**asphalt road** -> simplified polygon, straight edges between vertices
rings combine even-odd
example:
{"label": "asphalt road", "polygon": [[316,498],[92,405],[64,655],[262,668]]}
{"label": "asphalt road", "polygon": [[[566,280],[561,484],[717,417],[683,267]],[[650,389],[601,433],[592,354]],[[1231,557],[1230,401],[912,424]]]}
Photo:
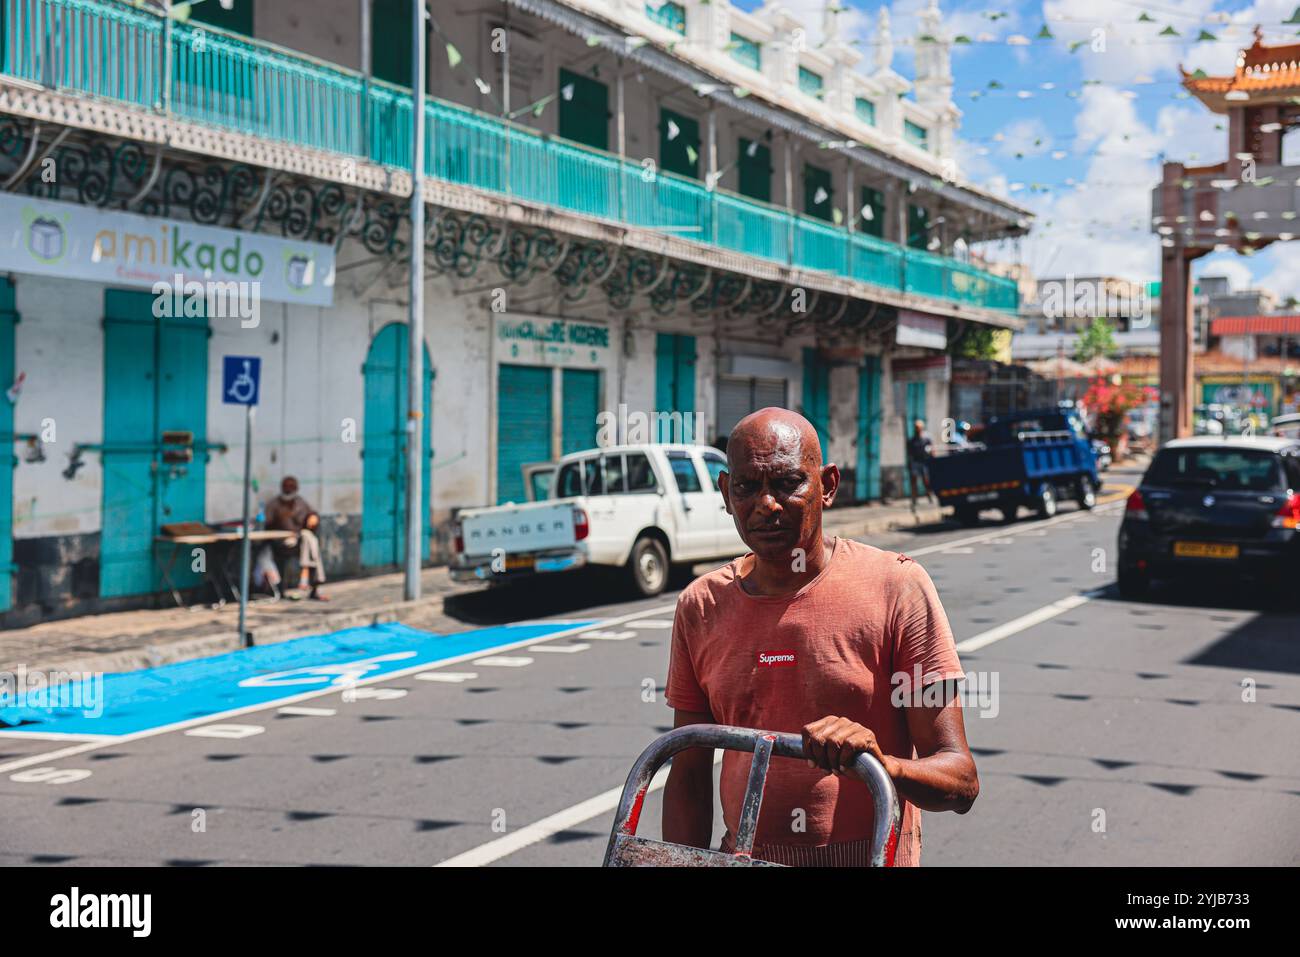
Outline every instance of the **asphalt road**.
{"label": "asphalt road", "polygon": [[[406,623],[446,634],[525,620],[549,621],[551,634],[499,652],[481,649],[458,659],[404,667],[345,689],[313,687],[292,702],[279,701],[115,738],[59,741],[0,736],[0,864],[389,864],[594,865],[602,858],[618,789],[637,753],[672,721],[662,698],[673,596],[630,602],[609,579],[569,579],[524,590],[466,595],[439,614]],[[982,783],[981,797],[968,815],[924,815],[925,864],[1274,865],[1300,863],[1300,614],[1257,610],[1261,596],[1225,585],[1213,594],[1166,592],[1143,604],[1120,601],[1112,584],[1119,501],[1086,514],[1066,505],[1056,519],[962,529],[948,523],[872,540],[920,559],[937,583],[958,640],[963,666],[992,696],[967,707],[966,722]],[[640,833],[658,837],[660,791],[648,798]]]}

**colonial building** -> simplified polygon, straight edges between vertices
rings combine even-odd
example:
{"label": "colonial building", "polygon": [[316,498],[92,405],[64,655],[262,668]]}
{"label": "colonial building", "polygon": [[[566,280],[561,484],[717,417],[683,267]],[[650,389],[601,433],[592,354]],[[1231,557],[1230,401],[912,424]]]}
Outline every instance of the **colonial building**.
{"label": "colonial building", "polygon": [[[883,10],[866,57],[844,36],[831,3],[820,26],[801,23],[776,4],[749,14],[721,0],[470,0],[432,5],[428,28],[426,175],[425,557],[437,561],[455,508],[523,497],[521,465],[597,444],[601,421],[621,440],[638,418],[719,445],[742,414],[768,403],[802,409],[847,477],[846,499],[870,500],[900,489],[905,418],[943,419],[949,348],[975,325],[1018,327],[1016,284],[982,269],[977,250],[1028,230],[1027,211],[965,182],[956,164],[949,40],[933,3],[920,17],[912,81],[895,72],[890,25]],[[323,516],[327,565],[337,574],[394,568],[402,556],[411,128],[411,0],[217,0],[165,5],[104,0],[5,0],[0,8],[0,368],[0,434],[13,435],[14,469],[0,468],[0,624],[165,600],[163,525],[234,520],[240,514],[243,414],[222,398],[223,356],[262,359],[252,469],[263,499],[290,473]],[[196,583],[184,560],[169,573],[181,588]]]}

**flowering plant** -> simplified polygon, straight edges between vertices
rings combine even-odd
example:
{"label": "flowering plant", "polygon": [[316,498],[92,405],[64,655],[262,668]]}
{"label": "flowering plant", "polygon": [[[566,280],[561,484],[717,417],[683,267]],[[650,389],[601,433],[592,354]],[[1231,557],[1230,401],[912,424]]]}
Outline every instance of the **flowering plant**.
{"label": "flowering plant", "polygon": [[1085,408],[1095,415],[1095,432],[1114,447],[1124,432],[1125,415],[1131,410],[1145,405],[1158,399],[1158,391],[1153,387],[1121,382],[1117,384],[1100,375],[1091,384],[1081,401]]}

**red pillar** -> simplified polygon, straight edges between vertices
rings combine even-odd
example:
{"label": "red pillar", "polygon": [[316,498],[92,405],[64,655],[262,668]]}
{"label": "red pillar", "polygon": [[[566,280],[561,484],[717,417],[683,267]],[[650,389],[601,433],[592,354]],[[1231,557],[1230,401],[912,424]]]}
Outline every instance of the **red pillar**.
{"label": "red pillar", "polygon": [[1160,328],[1160,442],[1192,434],[1193,379],[1191,362],[1193,337],[1191,318],[1193,314],[1191,271],[1191,257],[1180,242],[1162,249]]}

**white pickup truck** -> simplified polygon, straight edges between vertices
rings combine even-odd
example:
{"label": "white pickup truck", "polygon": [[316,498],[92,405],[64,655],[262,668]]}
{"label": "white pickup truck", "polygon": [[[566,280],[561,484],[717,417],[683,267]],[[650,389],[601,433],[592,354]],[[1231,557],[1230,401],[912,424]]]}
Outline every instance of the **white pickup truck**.
{"label": "white pickup truck", "polygon": [[636,589],[645,596],[660,594],[667,585],[671,565],[734,557],[746,551],[718,490],[718,474],[725,469],[725,457],[716,449],[697,445],[657,444],[621,446],[571,453],[541,473],[525,474],[530,490],[544,489],[541,501],[462,510],[457,517],[451,575],[454,581],[506,582],[523,576],[597,566],[624,568]]}

